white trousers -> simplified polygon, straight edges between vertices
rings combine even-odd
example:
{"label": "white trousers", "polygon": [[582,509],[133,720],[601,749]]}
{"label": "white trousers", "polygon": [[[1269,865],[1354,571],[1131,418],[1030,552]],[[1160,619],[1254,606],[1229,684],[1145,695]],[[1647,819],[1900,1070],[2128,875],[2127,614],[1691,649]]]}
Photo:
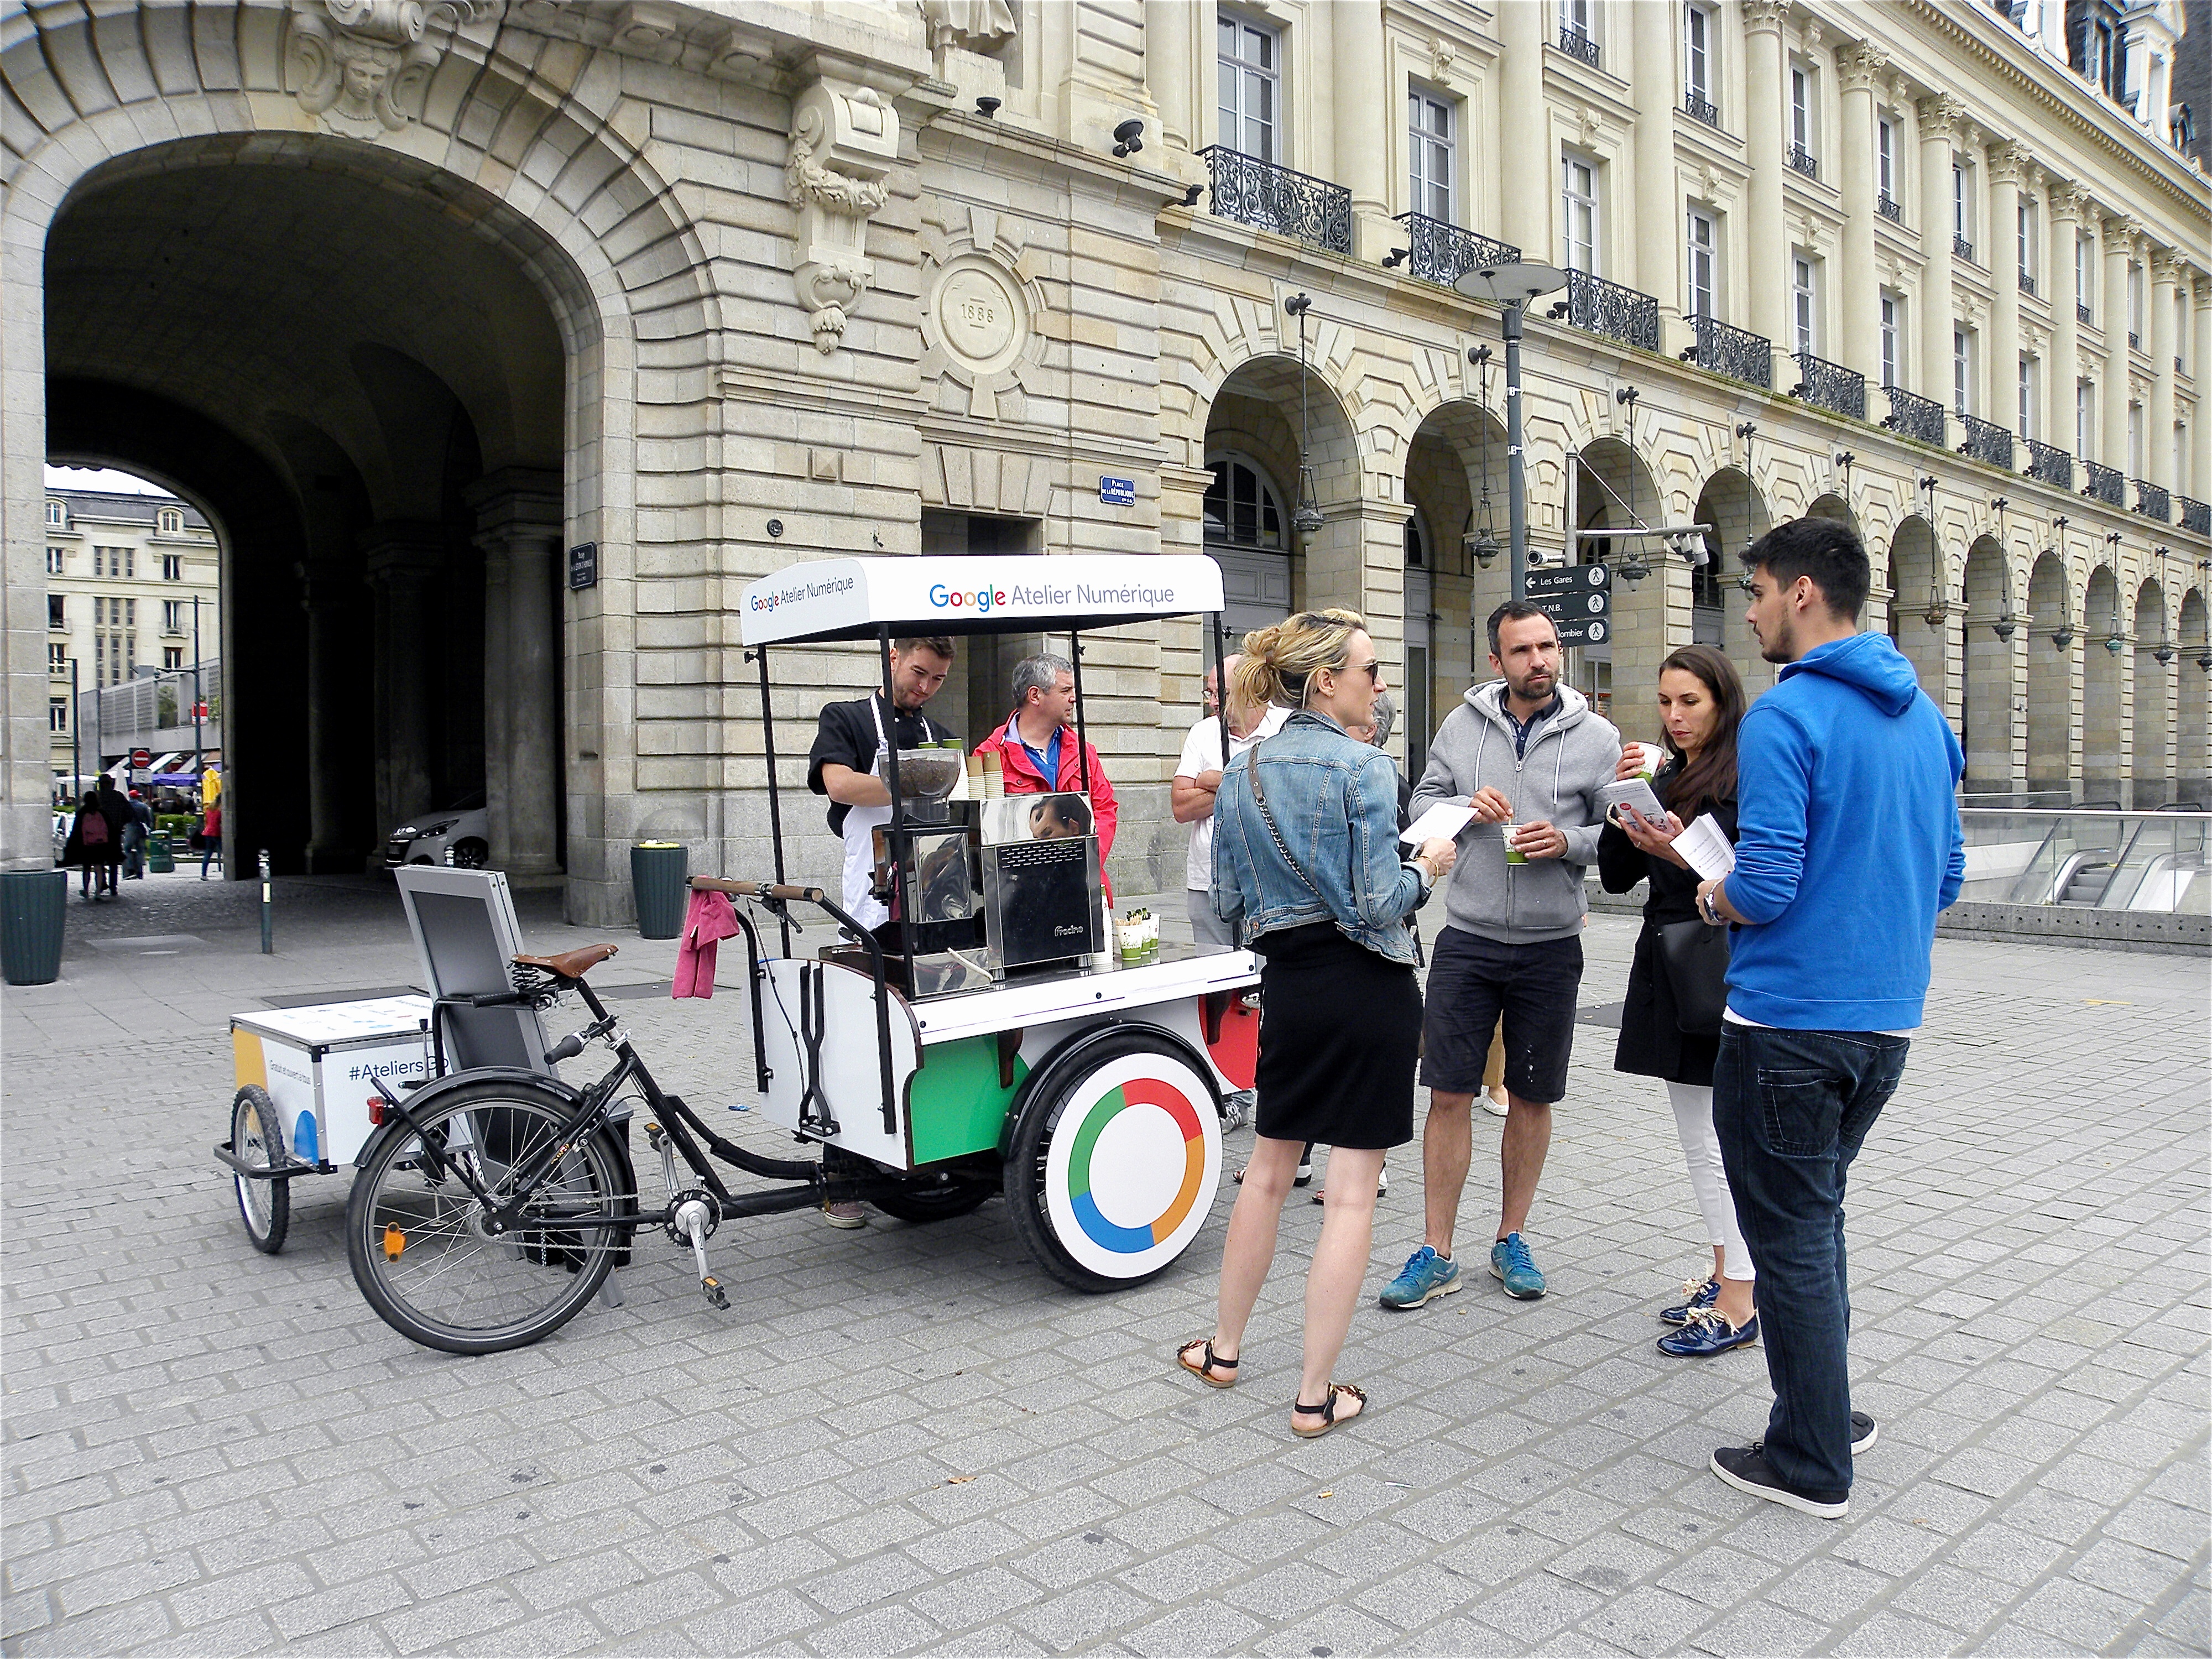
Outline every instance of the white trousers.
{"label": "white trousers", "polygon": [[1748,1282],[1755,1278],[1753,1264],[1740,1230],[1712,1119],[1712,1088],[1668,1082],[1667,1085],[1692,1186],[1711,1244],[1724,1247],[1724,1278]]}

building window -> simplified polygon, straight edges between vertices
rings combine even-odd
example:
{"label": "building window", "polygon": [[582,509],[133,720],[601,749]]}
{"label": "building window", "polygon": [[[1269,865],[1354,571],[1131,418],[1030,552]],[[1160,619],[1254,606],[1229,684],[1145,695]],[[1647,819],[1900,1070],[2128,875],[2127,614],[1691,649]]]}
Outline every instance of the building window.
{"label": "building window", "polygon": [[69,729],[69,700],[65,697],[54,697],[50,699],[50,731],[55,732],[66,732]]}
{"label": "building window", "polygon": [[1416,89],[1409,96],[1409,150],[1411,160],[1411,204],[1413,210],[1450,223],[1454,219],[1455,155],[1454,106],[1449,101]]}
{"label": "building window", "polygon": [[2033,201],[2023,197],[2017,204],[2017,219],[2018,273],[2022,287],[2033,294],[2038,269],[2038,260],[2036,209]]}
{"label": "building window", "polygon": [[1224,13],[1218,18],[1219,143],[1231,150],[1267,161],[1278,161],[1281,36],[1271,27]]}
{"label": "building window", "polygon": [[93,550],[94,558],[93,574],[96,577],[135,577],[135,548],[95,545]]}
{"label": "building window", "polygon": [[1954,386],[1954,405],[1955,412],[1962,416],[1972,413],[1972,331],[1954,327],[1953,333]]}
{"label": "building window", "polygon": [[45,549],[46,574],[64,574],[65,566],[65,549],[55,546],[49,546]]}
{"label": "building window", "polygon": [[2141,477],[2144,471],[2144,434],[2143,406],[2140,402],[2130,402],[2127,412],[2128,470],[2131,477]]}
{"label": "building window", "polygon": [[2093,289],[2095,263],[2090,240],[2087,235],[2077,233],[2075,252],[2075,268],[2077,318],[2087,322],[2094,313]]}
{"label": "building window", "polygon": [[184,667],[184,648],[180,647],[164,647],[162,653],[164,669],[170,671],[179,670]]}
{"label": "building window", "polygon": [[2086,460],[2092,452],[2087,440],[2094,428],[2094,386],[2087,380],[2077,380],[2075,401],[2075,453]]}
{"label": "building window", "polygon": [[2175,488],[2185,493],[2189,491],[2192,483],[2187,446],[2188,430],[2186,422],[2176,422],[2173,431],[2173,476]]}
{"label": "building window", "polygon": [[1880,298],[1881,374],[1884,388],[1900,386],[1899,372],[1903,354],[1903,299],[1894,292],[1884,291]]}
{"label": "building window", "polygon": [[1595,42],[1594,0],[1560,0],[1560,27],[1563,41],[1570,36],[1584,42]]}
{"label": "building window", "polygon": [[168,581],[179,581],[183,580],[184,560],[182,555],[163,555],[162,559],[162,580]]}
{"label": "building window", "polygon": [[1565,240],[1565,263],[1571,270],[1592,275],[1597,274],[1598,228],[1597,172],[1595,162],[1571,153],[1563,157],[1563,216]]}
{"label": "building window", "polygon": [[1896,123],[1888,117],[1879,120],[1877,129],[1877,164],[1879,196],[1884,203],[1895,204],[1899,199],[1896,170]]}
{"label": "building window", "polygon": [[67,625],[64,598],[58,594],[49,594],[47,598],[49,617],[48,628],[52,630],[66,630]]}
{"label": "building window", "polygon": [[2144,329],[2143,267],[2139,264],[2130,262],[2127,270],[2127,294],[2128,323],[2130,347],[2139,347]]}
{"label": "building window", "polygon": [[1715,217],[1708,211],[1692,207],[1687,216],[1687,283],[1690,314],[1696,317],[1716,317],[1717,240]]}
{"label": "building window", "polygon": [[159,510],[157,516],[158,533],[164,535],[181,535],[184,531],[184,518],[181,509],[164,508]]}
{"label": "building window", "polygon": [[2023,356],[2019,360],[2017,368],[2018,432],[2022,438],[2034,438],[2037,434],[2038,428],[2034,416],[2038,401],[2036,394],[2039,380],[2039,366],[2034,359]]}
{"label": "building window", "polygon": [[68,510],[64,503],[57,500],[49,499],[46,505],[46,522],[48,526],[66,528],[69,522]]}
{"label": "building window", "polygon": [[164,600],[163,604],[163,632],[168,635],[179,635],[185,631],[185,601],[178,600]]}
{"label": "building window", "polygon": [[1203,535],[1206,542],[1273,550],[1284,549],[1284,515],[1273,485],[1254,467],[1242,460],[1223,459],[1212,464],[1212,480],[1202,499]]}
{"label": "building window", "polygon": [[49,673],[64,676],[68,672],[69,647],[66,642],[52,641],[49,643]]}
{"label": "building window", "polygon": [[1790,68],[1790,131],[1792,164],[1810,175],[1816,173],[1818,118],[1814,72],[1808,67],[1793,63]]}
{"label": "building window", "polygon": [[1714,24],[1712,13],[1701,5],[1686,5],[1683,9],[1686,98],[1694,105],[1716,106],[1715,88],[1717,85],[1714,59]]}
{"label": "building window", "polygon": [[1818,332],[1817,259],[1803,255],[1795,255],[1792,260],[1792,319],[1795,351],[1802,354],[1816,354],[1818,349]]}
{"label": "building window", "polygon": [[1954,242],[1970,246],[1973,240],[1970,205],[1971,184],[1968,168],[1964,162],[1954,157],[1952,172],[1953,184],[1953,225]]}

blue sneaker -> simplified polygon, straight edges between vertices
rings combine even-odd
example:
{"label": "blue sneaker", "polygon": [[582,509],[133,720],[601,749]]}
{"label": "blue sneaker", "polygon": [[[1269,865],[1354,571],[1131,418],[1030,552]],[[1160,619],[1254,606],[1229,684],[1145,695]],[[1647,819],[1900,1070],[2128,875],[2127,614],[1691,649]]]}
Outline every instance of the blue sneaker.
{"label": "blue sneaker", "polygon": [[1545,1277],[1535,1267],[1525,1241],[1516,1231],[1494,1243],[1490,1260],[1490,1272],[1501,1281],[1508,1295],[1519,1299],[1536,1299],[1546,1295],[1547,1286]]}
{"label": "blue sneaker", "polygon": [[1424,1244],[1410,1256],[1401,1272],[1380,1292],[1379,1304],[1387,1310],[1405,1310],[1419,1307],[1434,1297],[1455,1292],[1462,1288],[1460,1267],[1452,1258],[1438,1255],[1432,1247]]}
{"label": "blue sneaker", "polygon": [[1659,1310],[1656,1316],[1662,1322],[1678,1327],[1692,1324],[1702,1310],[1715,1305],[1720,1286],[1715,1279],[1709,1277],[1701,1281],[1684,1281],[1684,1303]]}

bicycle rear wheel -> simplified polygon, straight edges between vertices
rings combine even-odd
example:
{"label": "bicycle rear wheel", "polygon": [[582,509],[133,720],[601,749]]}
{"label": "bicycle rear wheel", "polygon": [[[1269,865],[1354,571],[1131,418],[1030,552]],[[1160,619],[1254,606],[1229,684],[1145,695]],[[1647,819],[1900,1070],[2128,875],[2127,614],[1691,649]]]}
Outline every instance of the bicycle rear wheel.
{"label": "bicycle rear wheel", "polygon": [[572,1104],[558,1092],[518,1082],[485,1081],[440,1095],[414,1113],[420,1133],[399,1121],[389,1124],[362,1154],[347,1206],[347,1252],[356,1283],[380,1318],[416,1343],[450,1352],[480,1354],[527,1346],[557,1329],[589,1302],[629,1242],[620,1221],[635,1213],[635,1194],[625,1189],[621,1148],[605,1129],[562,1153],[532,1194],[520,1224],[502,1235],[489,1232],[485,1209],[457,1172],[465,1165],[494,1200],[504,1205],[515,1194],[518,1170],[562,1140]]}

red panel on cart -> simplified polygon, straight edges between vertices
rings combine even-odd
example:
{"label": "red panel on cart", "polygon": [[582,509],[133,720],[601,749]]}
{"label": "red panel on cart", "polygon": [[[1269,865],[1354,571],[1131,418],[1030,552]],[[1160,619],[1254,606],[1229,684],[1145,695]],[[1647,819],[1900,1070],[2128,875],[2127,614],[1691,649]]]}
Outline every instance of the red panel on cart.
{"label": "red panel on cart", "polygon": [[1260,1018],[1256,1008],[1247,1006],[1243,996],[1233,997],[1222,1018],[1218,1037],[1209,1044],[1209,1056],[1217,1068],[1239,1090],[1248,1090],[1255,1086]]}

